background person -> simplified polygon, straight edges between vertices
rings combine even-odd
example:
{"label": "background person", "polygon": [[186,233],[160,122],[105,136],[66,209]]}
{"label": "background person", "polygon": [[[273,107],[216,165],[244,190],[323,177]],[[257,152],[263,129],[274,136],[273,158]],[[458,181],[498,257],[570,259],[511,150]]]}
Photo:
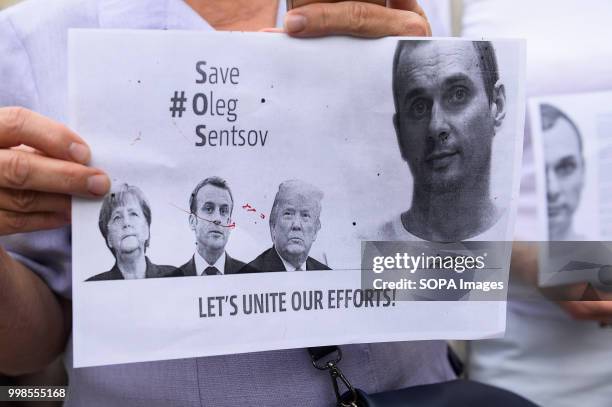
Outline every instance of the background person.
{"label": "background person", "polygon": [[91,277],[87,281],[130,279],[153,278],[175,276],[181,275],[175,267],[155,265],[145,255],[150,242],[151,209],[140,188],[126,184],[121,184],[109,193],[103,201],[99,218],[99,228],[109,249],[115,258],[115,264],[111,270]]}
{"label": "background person", "polygon": [[[538,253],[529,245],[516,243],[513,252],[510,294],[508,305],[507,328],[504,338],[470,342],[469,373],[471,378],[507,388],[531,399],[542,406],[561,407],[581,405],[592,407],[608,407],[612,398],[612,366],[608,361],[612,353],[612,329],[601,329],[598,322],[612,322],[612,301],[570,301],[554,302],[546,299],[537,291]],[[608,18],[612,13],[612,3],[606,0],[594,0],[587,3],[579,0],[540,0],[536,2],[525,0],[464,0],[463,35],[467,37],[515,37],[527,39],[527,96],[531,97],[612,90],[612,73],[608,67],[612,64],[612,48],[608,39],[612,33]],[[537,240],[537,203],[535,167],[530,131],[526,128],[521,183],[515,236],[519,240]]]}

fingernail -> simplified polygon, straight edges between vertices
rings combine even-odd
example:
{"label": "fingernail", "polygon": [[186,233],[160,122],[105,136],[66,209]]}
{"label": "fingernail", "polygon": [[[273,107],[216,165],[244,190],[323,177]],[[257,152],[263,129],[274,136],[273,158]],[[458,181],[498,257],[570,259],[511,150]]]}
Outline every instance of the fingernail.
{"label": "fingernail", "polygon": [[296,33],[301,31],[306,28],[306,17],[302,15],[298,14],[288,14],[285,19],[285,30],[290,33]]}
{"label": "fingernail", "polygon": [[74,161],[85,164],[89,161],[89,156],[90,156],[88,147],[84,145],[79,143],[74,142],[69,145],[69,152]]}
{"label": "fingernail", "polygon": [[94,175],[89,177],[87,181],[87,189],[91,194],[100,196],[105,195],[110,187],[108,178],[104,175],[97,174],[99,175]]}

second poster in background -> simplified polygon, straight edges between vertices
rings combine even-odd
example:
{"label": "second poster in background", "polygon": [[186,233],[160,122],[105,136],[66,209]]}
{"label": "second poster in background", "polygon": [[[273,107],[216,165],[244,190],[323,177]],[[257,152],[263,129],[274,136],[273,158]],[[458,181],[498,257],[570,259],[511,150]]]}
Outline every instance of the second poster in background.
{"label": "second poster in background", "polygon": [[560,95],[538,98],[530,101],[529,110],[535,162],[538,197],[538,233],[541,240],[551,242],[542,246],[540,269],[540,283],[546,286],[589,282],[601,289],[609,291],[612,287],[612,268],[607,267],[612,263],[612,223],[610,194],[612,190],[612,134],[610,130],[612,123],[612,92],[588,93]]}

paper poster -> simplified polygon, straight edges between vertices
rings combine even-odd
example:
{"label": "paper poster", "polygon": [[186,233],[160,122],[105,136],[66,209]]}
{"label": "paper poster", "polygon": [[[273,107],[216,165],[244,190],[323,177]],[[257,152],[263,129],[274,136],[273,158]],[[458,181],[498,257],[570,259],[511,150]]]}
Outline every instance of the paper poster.
{"label": "paper poster", "polygon": [[612,166],[612,134],[609,129],[612,123],[612,92],[601,92],[550,96],[530,100],[529,109],[536,170],[538,201],[538,232],[541,240],[550,242],[541,246],[540,267],[540,284],[546,286],[589,282],[602,289],[612,288],[612,273],[608,269],[612,262],[612,247],[609,242],[612,237],[612,218],[609,214],[612,204],[608,198],[612,189],[612,180],[610,173]]}
{"label": "paper poster", "polygon": [[[71,126],[88,141],[93,151],[93,165],[101,167],[111,175],[113,190],[102,201],[75,200],[73,205],[74,362],[76,367],[348,343],[495,337],[505,331],[505,302],[498,297],[468,296],[476,301],[402,300],[396,291],[410,288],[364,287],[362,273],[362,242],[512,241],[524,125],[524,43],[510,40],[492,41],[389,39],[365,40],[344,37],[299,40],[268,33],[155,32],[126,30],[71,30],[69,46]],[[495,270],[500,284],[478,283],[478,278],[461,283],[462,294],[502,289],[507,278],[509,251],[501,251],[493,263],[477,256],[463,255],[459,272],[457,256],[439,266],[461,274],[465,268]],[[437,279],[425,253],[412,253],[417,268],[429,270],[428,290],[449,289],[450,283]]]}

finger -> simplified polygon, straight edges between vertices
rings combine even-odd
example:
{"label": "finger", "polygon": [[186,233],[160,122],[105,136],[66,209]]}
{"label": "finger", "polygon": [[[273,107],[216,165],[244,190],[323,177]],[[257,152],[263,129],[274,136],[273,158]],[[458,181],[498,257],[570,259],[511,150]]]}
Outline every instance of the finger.
{"label": "finger", "polygon": [[88,197],[105,195],[110,187],[110,181],[106,175],[99,170],[74,163],[37,155],[11,150],[0,150],[0,188],[33,190],[38,191],[82,196]]}
{"label": "finger", "polygon": [[[369,3],[379,4],[379,5],[383,6],[387,3],[390,8],[400,9],[422,13],[424,14],[422,9],[419,4],[417,0],[388,0],[386,3],[384,0],[370,0]],[[293,6],[297,8],[310,4],[320,2],[320,0],[301,0],[297,1],[293,0]],[[347,0],[325,0],[326,3],[335,3]]]}
{"label": "finger", "polygon": [[16,147],[12,147],[11,150],[21,151],[33,154],[42,155],[46,155],[44,154],[38,150],[32,147],[27,146],[23,144]]}
{"label": "finger", "polygon": [[612,302],[606,301],[567,301],[560,303],[574,319],[581,320],[608,321],[612,321]]}
{"label": "finger", "polygon": [[285,18],[285,31],[292,36],[301,37],[314,37],[328,35],[349,35],[361,37],[374,38],[392,35],[397,36],[426,36],[431,34],[428,21],[413,11],[392,9],[358,1],[347,1],[338,3],[317,3],[297,8],[288,12]]}
{"label": "finger", "polygon": [[70,215],[71,203],[71,198],[67,195],[47,193],[30,190],[17,190],[0,188],[0,210],[4,210],[14,212],[26,213],[37,212],[53,212],[66,215]]}
{"label": "finger", "polygon": [[0,148],[16,147],[22,144],[32,147],[50,156],[61,159],[73,161],[84,164],[89,162],[91,154],[88,146],[76,133],[59,123],[24,108],[16,107],[1,107],[0,112]]}
{"label": "finger", "polygon": [[419,4],[417,0],[389,0],[388,3],[389,8],[410,11],[414,12],[424,18],[428,18],[422,8]]}
{"label": "finger", "polygon": [[6,235],[18,233],[24,233],[41,230],[55,229],[66,225],[70,222],[69,218],[61,214],[55,213],[31,213],[27,214],[7,211],[0,211],[0,235]]}
{"label": "finger", "polygon": [[[287,3],[291,3],[291,7],[288,7],[288,9],[302,7],[309,4],[322,2],[329,3],[335,3],[345,1],[347,0],[289,0],[290,1]],[[386,0],[360,0],[367,2],[380,5],[383,6],[386,4]]]}

